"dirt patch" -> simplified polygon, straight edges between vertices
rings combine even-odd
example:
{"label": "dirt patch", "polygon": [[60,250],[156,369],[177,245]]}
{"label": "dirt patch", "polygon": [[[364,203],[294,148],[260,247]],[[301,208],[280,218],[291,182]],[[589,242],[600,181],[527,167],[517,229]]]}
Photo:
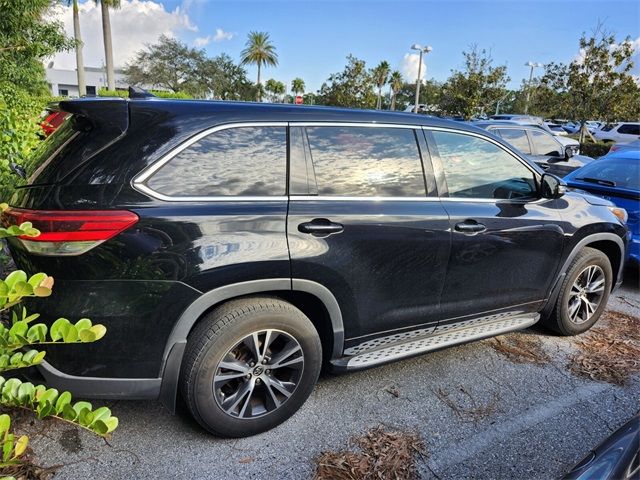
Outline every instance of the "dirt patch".
{"label": "dirt patch", "polygon": [[68,428],[63,431],[58,441],[61,446],[65,452],[70,453],[77,453],[83,449],[82,443],[77,428]]}
{"label": "dirt patch", "polygon": [[569,358],[568,369],[575,375],[624,386],[633,375],[640,372],[640,319],[620,312],[608,311],[603,316],[598,326],[574,342],[579,352]]}
{"label": "dirt patch", "polygon": [[382,427],[377,427],[358,437],[352,437],[349,441],[349,447],[355,447],[360,451],[348,450],[323,452],[316,460],[316,469],[314,479],[319,480],[378,480],[382,479],[411,480],[418,478],[416,463],[418,455],[425,455],[425,447],[417,433],[386,430]]}
{"label": "dirt patch", "polygon": [[544,351],[541,339],[534,335],[522,333],[511,333],[511,334],[499,336],[489,340],[489,345],[496,351],[501,354],[514,363],[526,363],[538,365],[545,365],[551,361],[551,357]]}
{"label": "dirt patch", "polygon": [[456,389],[459,393],[455,395],[441,388],[434,391],[435,395],[446,405],[451,408],[458,418],[465,422],[478,422],[493,415],[500,410],[500,393],[494,392],[490,400],[485,403],[479,403],[462,385]]}

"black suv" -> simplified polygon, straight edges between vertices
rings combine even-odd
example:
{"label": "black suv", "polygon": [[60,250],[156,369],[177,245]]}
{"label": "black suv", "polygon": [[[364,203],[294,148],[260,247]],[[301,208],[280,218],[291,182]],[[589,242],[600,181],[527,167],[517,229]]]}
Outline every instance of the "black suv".
{"label": "black suv", "polygon": [[623,211],[604,199],[565,191],[560,179],[544,173],[496,136],[472,126],[419,115],[284,105],[143,99],[84,99],[59,102],[60,109],[71,114],[31,160],[40,164],[27,185],[18,190],[2,220],[8,225],[31,220],[42,236],[9,240],[16,265],[30,273],[42,271],[56,277],[55,295],[35,305],[48,319],[88,317],[107,326],[107,336],[95,344],[52,346],[39,372],[50,385],[90,397],[159,398],[172,410],[180,391],[195,419],[210,432],[226,436],[245,436],[269,429],[291,416],[312,392],[322,366],[333,372],[366,368],[443,347],[527,327],[540,320],[560,334],[573,335],[591,328],[602,312],[612,289],[619,283],[628,240]]}

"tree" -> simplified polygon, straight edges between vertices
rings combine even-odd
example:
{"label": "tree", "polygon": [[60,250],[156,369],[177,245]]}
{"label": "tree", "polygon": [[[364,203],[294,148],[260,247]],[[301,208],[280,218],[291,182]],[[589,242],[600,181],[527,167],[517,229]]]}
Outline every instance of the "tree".
{"label": "tree", "polygon": [[582,123],[580,138],[581,142],[588,133],[585,122],[591,119],[610,121],[626,119],[637,120],[640,110],[640,89],[631,74],[632,66],[633,47],[629,37],[618,44],[614,35],[606,32],[600,24],[591,37],[582,34],[579,43],[580,55],[568,65],[557,63],[548,64],[541,82],[543,86],[556,92],[560,101],[559,106],[569,117]]}
{"label": "tree", "polygon": [[107,74],[107,86],[108,90],[115,90],[115,75],[113,59],[112,36],[111,32],[109,8],[117,9],[120,8],[120,0],[95,0],[96,4],[100,3],[101,9],[102,24],[104,48],[105,52],[105,59]]}
{"label": "tree", "polygon": [[[423,80],[420,91],[419,104],[426,106],[428,113],[433,114],[439,114],[440,110],[439,106],[441,101],[442,89],[442,84],[432,79],[430,80]],[[404,82],[396,95],[396,107],[402,111],[408,106],[414,104],[415,98],[415,92],[416,86],[414,82]]]}
{"label": "tree", "polygon": [[254,86],[247,77],[245,69],[235,63],[228,55],[223,53],[213,58],[207,58],[197,59],[195,63],[195,73],[193,81],[186,81],[190,84],[192,89],[201,91],[200,96],[206,96],[210,95],[214,98],[224,100],[248,100],[256,98],[256,91]]}
{"label": "tree", "polygon": [[201,93],[196,83],[198,67],[203,68],[206,58],[202,51],[190,48],[179,40],[162,35],[157,44],[147,45],[145,49],[138,51],[133,60],[123,69],[128,82],[134,85],[146,85],[155,86],[176,92],[183,91],[190,93]]}
{"label": "tree", "polygon": [[506,66],[493,67],[490,55],[484,50],[478,50],[477,46],[473,45],[468,52],[463,52],[465,62],[463,71],[452,70],[452,74],[443,86],[440,107],[444,112],[454,115],[461,115],[467,120],[490,109],[506,93],[506,84],[509,80],[506,71]]}
{"label": "tree", "polygon": [[250,64],[258,66],[256,86],[258,86],[257,95],[257,100],[261,101],[261,91],[260,84],[261,70],[262,66],[278,66],[278,56],[275,50],[275,46],[270,42],[268,33],[264,32],[257,32],[253,31],[249,33],[245,48],[241,53],[241,64],[244,65]]}
{"label": "tree", "polygon": [[278,81],[274,79],[268,79],[265,84],[265,90],[270,93],[270,102],[274,103],[278,102],[284,94],[286,90],[286,85],[282,82]]}
{"label": "tree", "polygon": [[296,95],[303,94],[305,90],[305,84],[304,80],[298,77],[292,80],[292,92]]}
{"label": "tree", "polygon": [[395,110],[396,102],[396,98],[398,93],[401,89],[404,83],[402,75],[398,70],[391,72],[389,81],[391,89],[392,95],[391,101],[390,110]]}
{"label": "tree", "polygon": [[390,71],[390,64],[386,61],[382,61],[372,70],[371,74],[376,86],[378,89],[376,109],[381,109],[382,95],[382,89],[387,83]]}
{"label": "tree", "polygon": [[356,108],[373,108],[376,103],[376,96],[373,90],[374,83],[370,73],[367,71],[365,62],[351,55],[346,58],[348,62],[343,71],[329,76],[327,82],[323,83],[318,94],[317,103],[328,105]]}
{"label": "tree", "polygon": [[40,95],[49,93],[45,79],[43,61],[57,52],[73,48],[73,41],[65,36],[61,23],[46,21],[50,16],[51,0],[25,0],[21,1],[5,0],[0,0],[0,89],[3,83],[7,88],[7,92],[11,92],[17,89],[33,94]]}
{"label": "tree", "polygon": [[67,0],[67,5],[72,4],[75,50],[76,57],[77,75],[79,94],[81,96],[86,96],[86,88],[83,55],[83,45],[80,27],[79,17],[78,0]]}

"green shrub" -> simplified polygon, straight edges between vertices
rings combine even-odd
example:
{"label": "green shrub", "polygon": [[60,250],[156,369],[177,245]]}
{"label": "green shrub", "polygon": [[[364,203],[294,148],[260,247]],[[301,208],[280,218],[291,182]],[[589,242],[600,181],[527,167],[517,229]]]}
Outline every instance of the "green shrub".
{"label": "green shrub", "polygon": [[26,160],[34,149],[41,141],[41,128],[38,121],[45,107],[53,99],[48,96],[34,96],[10,84],[0,84],[0,198],[10,198],[16,185],[24,184],[24,179],[11,171],[9,167],[11,163],[26,165]]}
{"label": "green shrub", "polygon": [[[184,99],[193,99],[193,96],[187,93],[183,92],[176,92],[153,90],[148,91],[157,97],[161,98]],[[105,97],[113,97],[128,98],[128,90],[117,90],[113,91],[102,88],[98,92],[98,96]]]}
{"label": "green shrub", "polygon": [[607,154],[609,151],[612,143],[606,143],[600,142],[596,143],[590,142],[585,142],[580,145],[580,151],[581,155],[585,155],[590,157],[597,158]]}

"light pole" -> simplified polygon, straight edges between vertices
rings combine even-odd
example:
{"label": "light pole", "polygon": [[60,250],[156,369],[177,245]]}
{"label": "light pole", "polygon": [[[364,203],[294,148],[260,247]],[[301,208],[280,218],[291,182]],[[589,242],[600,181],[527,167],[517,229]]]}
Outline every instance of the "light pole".
{"label": "light pole", "polygon": [[432,51],[432,47],[430,46],[423,47],[418,44],[413,44],[411,49],[419,51],[419,59],[418,72],[416,84],[416,90],[414,106],[414,113],[418,113],[419,95],[421,80],[421,70],[423,54],[428,53]]}
{"label": "light pole", "polygon": [[540,67],[544,67],[544,64],[532,62],[530,61],[525,64],[525,66],[529,66],[531,68],[530,73],[530,75],[527,88],[527,93],[524,113],[527,114],[529,105],[531,89],[531,85],[533,76],[534,68]]}

